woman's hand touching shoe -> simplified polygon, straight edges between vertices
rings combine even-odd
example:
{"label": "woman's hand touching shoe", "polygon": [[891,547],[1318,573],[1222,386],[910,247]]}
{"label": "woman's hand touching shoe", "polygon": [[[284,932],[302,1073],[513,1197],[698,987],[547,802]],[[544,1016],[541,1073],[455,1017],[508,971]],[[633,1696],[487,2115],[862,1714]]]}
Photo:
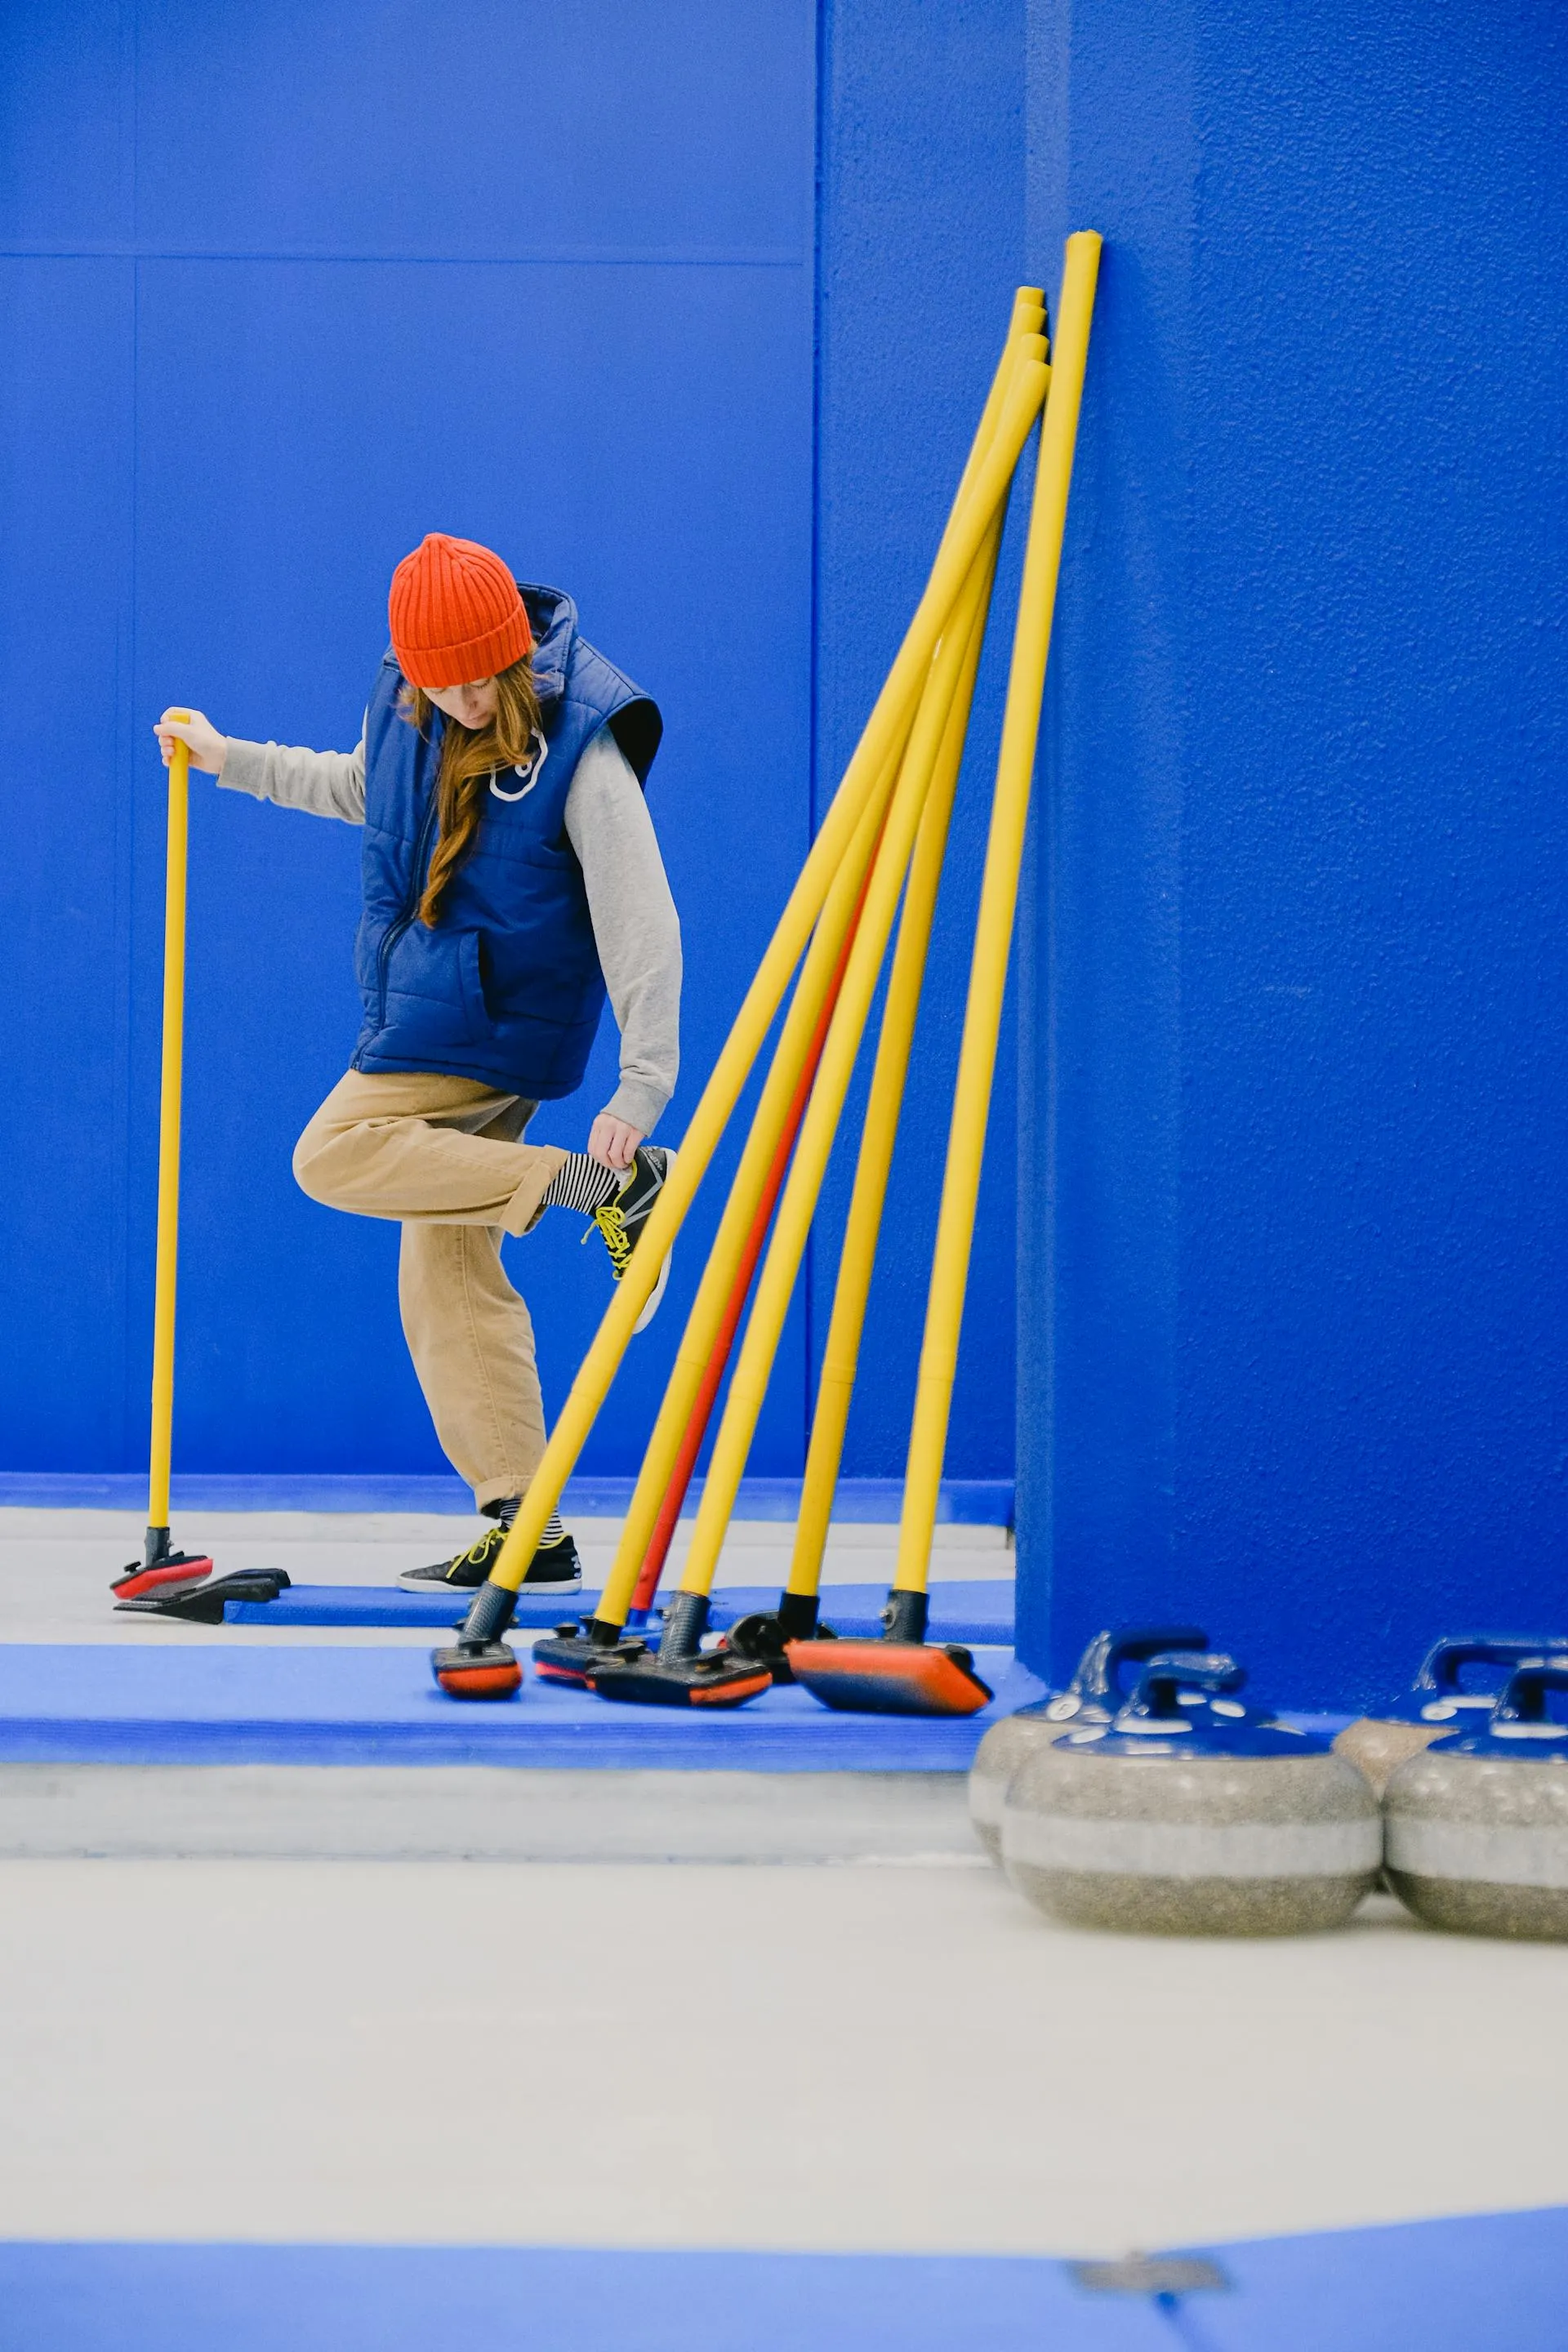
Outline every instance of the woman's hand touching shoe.
{"label": "woman's hand touching shoe", "polygon": [[643,1132],[604,1111],[595,1118],[585,1148],[589,1157],[608,1169],[623,1172],[631,1168],[637,1147],[643,1139]]}

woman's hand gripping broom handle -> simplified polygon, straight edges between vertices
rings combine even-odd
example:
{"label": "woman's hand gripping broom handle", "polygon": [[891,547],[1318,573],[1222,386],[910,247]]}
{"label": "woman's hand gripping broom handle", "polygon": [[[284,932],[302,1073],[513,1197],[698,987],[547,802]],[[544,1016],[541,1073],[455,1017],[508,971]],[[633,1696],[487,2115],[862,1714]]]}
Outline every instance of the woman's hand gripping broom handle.
{"label": "woman's hand gripping broom handle", "polygon": [[991,446],[974,474],[970,495],[952,517],[921,604],[689,1124],[672,1171],[584,1360],[488,1583],[515,1594],[614,1378],[638,1318],[747,1078],[851,837],[920,690],[942,627],[1000,504],[1044,394],[1047,372],[1042,361],[1028,360],[1013,368]]}
{"label": "woman's hand gripping broom handle", "polygon": [[837,1007],[834,1014],[712,1454],[680,1587],[688,1594],[709,1594],[763,1398],[893,923],[917,831],[993,572],[1003,517],[996,512],[942,635],[878,851]]}
{"label": "woman's hand gripping broom handle", "polygon": [[[835,965],[861,892],[865,872],[914,716],[911,707],[830,895],[811,946],[645,1454],[613,1567],[598,1606],[596,1622],[607,1630],[622,1626],[631,1609],[648,1606],[673,1525],[670,1496],[678,1512],[750,1284],[747,1253],[760,1247],[759,1211],[771,1180],[775,1192],[788,1153],[779,1150],[791,1110],[805,1057],[821,1054],[812,1034],[819,1029]],[[1009,331],[949,520],[956,517],[995,433],[1009,383],[1021,362],[1043,358],[1045,346],[1036,331],[1044,315],[1037,289],[1022,289],[1016,298]]]}
{"label": "woman's hand gripping broom handle", "polygon": [[1031,785],[1101,239],[1092,231],[1068,239],[1050,392],[1043,422],[952,1116],[910,1438],[894,1591],[926,1591]]}
{"label": "woman's hand gripping broom handle", "polygon": [[858,1368],[858,1354],[942,866],[989,606],[991,579],[986,582],[916,839],[899,927],[813,1416],[795,1545],[785,1590],[804,1599],[816,1596]]}
{"label": "woman's hand gripping broom handle", "polygon": [[[167,838],[162,1052],[148,1544],[151,1559],[155,1537],[166,1537],[169,1528],[178,1234],[187,872],[189,747],[176,738],[168,767]],[[177,710],[172,717],[185,721],[190,714]]]}

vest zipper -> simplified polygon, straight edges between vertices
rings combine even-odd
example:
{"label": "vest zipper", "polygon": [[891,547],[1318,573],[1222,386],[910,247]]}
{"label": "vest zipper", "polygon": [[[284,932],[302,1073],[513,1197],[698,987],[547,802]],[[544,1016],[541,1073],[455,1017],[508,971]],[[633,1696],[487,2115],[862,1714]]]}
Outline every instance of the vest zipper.
{"label": "vest zipper", "polygon": [[378,1029],[384,1029],[386,1023],[387,967],[391,950],[397,940],[409,928],[416,910],[430,837],[438,811],[437,793],[433,788],[416,841],[413,864],[413,888],[400,918],[387,928],[378,950]]}

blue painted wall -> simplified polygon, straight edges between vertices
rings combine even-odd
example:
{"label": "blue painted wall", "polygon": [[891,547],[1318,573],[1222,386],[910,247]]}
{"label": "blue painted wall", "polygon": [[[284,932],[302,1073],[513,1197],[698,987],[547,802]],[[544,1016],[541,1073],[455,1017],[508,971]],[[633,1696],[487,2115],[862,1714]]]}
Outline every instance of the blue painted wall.
{"label": "blue painted wall", "polygon": [[1562,14],[1541,0],[1320,0],[1310,9],[1226,0],[1030,0],[1030,250],[1055,256],[1069,226],[1108,236],[1051,685],[1026,938],[1023,1168],[1049,1173],[1050,1215],[1021,1234],[1020,1554],[1029,1662],[1058,1670],[1090,1628],[1113,1616],[1194,1610],[1283,1697],[1348,1706],[1404,1677],[1430,1636],[1458,1624],[1562,1625],[1568,1507],[1568,1236],[1564,1233],[1568,679],[1564,426],[1568,55]]}
{"label": "blue painted wall", "polygon": [[[660,698],[668,727],[650,795],[687,929],[686,1074],[666,1132],[679,1136],[920,585],[1016,273],[1022,215],[1022,3],[815,9],[808,0],[592,0],[567,12],[523,0],[62,1],[0,16],[0,386],[7,455],[0,551],[0,690],[14,719],[1,887],[9,946],[0,1192],[8,1346],[0,1354],[0,1467],[132,1469],[145,1458],[163,877],[163,780],[147,727],[167,700],[192,698],[230,732],[350,746],[380,646],[390,567],[430,527],[475,535],[578,596],[586,632]],[[288,1172],[292,1139],[347,1060],[357,1020],[349,965],[359,846],[353,833],[222,794],[195,781],[176,1464],[190,1470],[433,1471],[441,1462],[396,1329],[395,1233],[308,1203]],[[1011,1105],[1004,1101],[975,1293],[984,1379],[966,1369],[949,1470],[1004,1475],[1011,1465]],[[847,1468],[872,1476],[902,1470],[908,1366],[922,1304],[913,1218],[935,1211],[928,1146],[893,1244]],[[547,1399],[558,1402],[608,1295],[606,1272],[563,1218],[510,1253],[539,1323]],[[699,1211],[662,1319],[635,1353],[584,1467],[635,1468],[715,1210]],[[798,1469],[825,1277],[820,1252],[788,1331],[752,1470]],[[541,1116],[540,1135],[574,1142],[614,1084],[608,1026],[584,1095]],[[923,1045],[910,1131],[942,1131],[942,1023]],[[956,916],[973,880],[975,819],[960,824]],[[961,961],[944,953],[934,984],[951,1008]]]}

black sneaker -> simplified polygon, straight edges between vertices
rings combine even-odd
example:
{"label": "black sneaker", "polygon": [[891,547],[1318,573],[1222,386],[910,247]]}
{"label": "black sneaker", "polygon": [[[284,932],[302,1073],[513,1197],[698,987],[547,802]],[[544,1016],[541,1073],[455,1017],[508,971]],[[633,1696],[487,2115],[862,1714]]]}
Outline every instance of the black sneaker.
{"label": "black sneaker", "polygon": [[[676,1160],[676,1153],[659,1147],[638,1146],[632,1166],[614,1200],[594,1213],[592,1223],[604,1238],[616,1283],[623,1278],[643,1229]],[[673,1251],[667,1253],[649,1297],[633,1329],[640,1333],[651,1321],[665,1294]]]}
{"label": "black sneaker", "polygon": [[[396,1580],[406,1590],[423,1593],[436,1587],[472,1591],[486,1582],[505,1542],[508,1529],[498,1523],[464,1552],[448,1560],[404,1571]],[[581,1565],[573,1537],[567,1532],[556,1543],[537,1549],[523,1580],[521,1591],[529,1595],[543,1594],[551,1598],[569,1597],[582,1591]]]}

